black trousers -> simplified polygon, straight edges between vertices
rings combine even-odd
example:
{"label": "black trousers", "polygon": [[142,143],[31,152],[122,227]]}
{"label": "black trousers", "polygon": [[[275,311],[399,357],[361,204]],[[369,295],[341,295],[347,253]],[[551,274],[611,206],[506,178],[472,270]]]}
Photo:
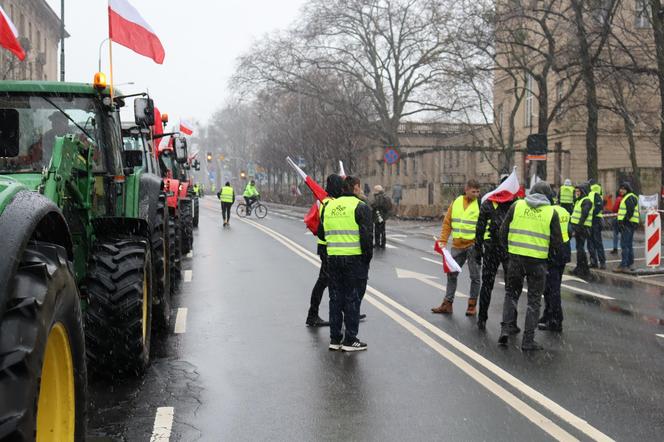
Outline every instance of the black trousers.
{"label": "black trousers", "polygon": [[316,319],[319,315],[319,309],[323,294],[329,283],[328,268],[328,260],[326,254],[318,254],[321,261],[321,265],[318,278],[311,292],[310,307],[308,313],[308,319]]}
{"label": "black trousers", "polygon": [[585,249],[585,246],[588,239],[589,235],[590,228],[578,225],[574,227],[574,231],[576,244],[577,258],[577,262],[575,272],[581,275],[589,275],[589,270],[588,261]]}
{"label": "black trousers", "polygon": [[590,236],[588,240],[588,249],[590,257],[590,261],[595,267],[599,264],[605,264],[606,260],[603,243],[602,232],[602,218],[594,218],[590,230]]}
{"label": "black trousers", "polygon": [[545,308],[540,321],[557,325],[561,325],[563,320],[563,315],[561,301],[561,285],[565,267],[565,263],[554,262],[549,264],[544,293]]}
{"label": "black trousers", "polygon": [[374,246],[382,248],[385,248],[386,240],[385,226],[385,222],[380,223],[374,223],[374,235],[375,239],[374,242]]}
{"label": "black trousers", "polygon": [[345,329],[345,340],[350,341],[357,336],[359,328],[360,305],[366,288],[368,272],[368,265],[362,262],[362,256],[328,256],[328,267],[330,303],[329,308],[330,336],[332,340],[342,339],[342,323]]}
{"label": "black trousers", "polygon": [[523,336],[523,342],[529,342],[533,340],[535,331],[539,320],[541,303],[541,298],[544,291],[547,272],[547,260],[525,257],[519,255],[509,254],[509,260],[508,273],[506,285],[506,294],[503,307],[503,319],[501,324],[504,332],[510,324],[516,323],[518,301],[522,291],[524,278],[528,284],[527,307]]}
{"label": "black trousers", "polygon": [[224,222],[228,222],[230,218],[231,208],[233,204],[233,203],[226,202],[222,202],[221,204],[222,214],[222,218]]}
{"label": "black trousers", "polygon": [[496,275],[499,267],[502,264],[505,277],[507,282],[508,266],[508,255],[499,245],[484,245],[482,272],[482,279],[479,297],[479,310],[478,319],[486,321],[488,317],[488,310],[490,305],[492,292],[494,287]]}

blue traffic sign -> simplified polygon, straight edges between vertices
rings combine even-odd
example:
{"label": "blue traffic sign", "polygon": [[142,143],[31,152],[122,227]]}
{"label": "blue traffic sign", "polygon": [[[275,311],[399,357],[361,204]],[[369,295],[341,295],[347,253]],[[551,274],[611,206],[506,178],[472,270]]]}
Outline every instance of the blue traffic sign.
{"label": "blue traffic sign", "polygon": [[395,163],[399,161],[399,153],[393,148],[387,148],[385,151],[384,155],[384,159],[386,163],[390,165]]}

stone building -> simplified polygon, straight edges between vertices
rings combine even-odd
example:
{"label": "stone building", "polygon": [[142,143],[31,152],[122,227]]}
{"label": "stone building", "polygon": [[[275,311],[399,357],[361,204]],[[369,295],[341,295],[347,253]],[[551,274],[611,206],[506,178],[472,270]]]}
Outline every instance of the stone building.
{"label": "stone building", "polygon": [[0,80],[40,80],[57,81],[59,77],[58,63],[61,22],[59,17],[48,4],[45,0],[0,0],[0,4],[3,8],[6,14],[10,16],[18,31],[21,44],[26,52],[26,59],[21,62],[12,53],[0,47]]}

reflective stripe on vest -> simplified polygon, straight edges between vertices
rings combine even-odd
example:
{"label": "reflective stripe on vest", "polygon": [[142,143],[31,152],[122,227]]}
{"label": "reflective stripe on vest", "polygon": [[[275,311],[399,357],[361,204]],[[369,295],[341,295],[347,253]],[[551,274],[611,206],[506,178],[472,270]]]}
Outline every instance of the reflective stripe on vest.
{"label": "reflective stripe on vest", "polygon": [[222,186],[220,198],[221,202],[232,203],[233,201],[233,194],[234,192],[232,187],[230,186],[224,186],[223,188]]}
{"label": "reflective stripe on vest", "polygon": [[[325,206],[328,202],[333,200],[333,198],[329,197],[326,198],[325,197],[321,203],[319,203],[319,208],[318,206],[319,214],[319,220],[321,219]],[[327,245],[327,241],[321,240],[321,239],[317,237],[317,244],[322,245]]]}
{"label": "reflective stripe on vest", "polygon": [[560,206],[553,206],[557,213],[560,221],[562,235],[564,244],[569,241],[569,230],[570,215],[568,211]]}
{"label": "reflective stripe on vest", "polygon": [[464,196],[460,196],[453,202],[451,217],[452,238],[454,239],[475,240],[476,225],[479,217],[479,204],[477,200],[475,200],[469,204],[467,208],[464,211]]}
{"label": "reflective stripe on vest", "polygon": [[528,206],[525,200],[521,200],[516,203],[513,215],[513,218],[509,226],[508,241],[508,249],[509,253],[533,258],[544,259],[548,257],[550,238],[550,226],[554,211],[553,207],[548,205],[535,208]]}
{"label": "reflective stripe on vest", "polygon": [[[489,240],[491,237],[490,231],[491,223],[491,218],[489,218],[488,220],[487,218],[487,223],[485,229],[484,236],[484,240]],[[497,209],[498,203],[494,201],[493,202],[492,200],[492,204],[495,212],[496,207]]]}
{"label": "reflective stripe on vest", "polygon": [[358,205],[362,203],[358,198],[350,196],[344,196],[326,203],[323,215],[323,224],[327,246],[327,252],[329,256],[348,256],[361,255],[362,251],[360,241],[359,226],[355,220],[355,210]]}
{"label": "reflective stripe on vest", "polygon": [[574,225],[578,225],[581,218],[582,210],[582,205],[583,201],[587,200],[591,202],[591,207],[587,217],[584,222],[584,226],[588,227],[592,227],[592,213],[594,205],[593,201],[587,196],[586,196],[576,201],[574,208],[570,221]]}
{"label": "reflective stripe on vest", "polygon": [[572,186],[563,185],[560,187],[560,191],[559,200],[560,204],[571,204],[575,201],[573,201],[574,197],[574,187]]}
{"label": "reflective stripe on vest", "polygon": [[629,193],[624,196],[621,201],[619,208],[617,219],[619,221],[623,221],[625,218],[627,212],[626,203],[627,198],[633,197],[637,199],[632,216],[629,220],[629,222],[639,224],[640,220],[638,204],[638,197],[633,193]]}

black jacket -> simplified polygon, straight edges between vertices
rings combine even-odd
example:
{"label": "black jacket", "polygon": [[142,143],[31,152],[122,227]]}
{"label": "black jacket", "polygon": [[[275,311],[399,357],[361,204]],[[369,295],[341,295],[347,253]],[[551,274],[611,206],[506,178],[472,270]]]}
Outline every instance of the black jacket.
{"label": "black jacket", "polygon": [[[360,242],[363,261],[367,264],[371,261],[373,254],[373,218],[372,211],[366,203],[360,201],[355,210],[355,220],[359,226]],[[322,212],[318,232],[318,236],[321,240],[325,240],[324,222],[325,208]],[[352,193],[350,194],[343,194],[343,196],[357,197]]]}
{"label": "black jacket", "polygon": [[378,213],[379,211],[383,221],[388,219],[391,213],[392,209],[392,202],[390,198],[383,192],[379,192],[374,194],[374,198],[371,204],[373,210],[374,222],[379,222]]}
{"label": "black jacket", "polygon": [[491,221],[489,227],[490,237],[486,245],[496,246],[500,245],[499,236],[500,227],[501,227],[508,212],[513,202],[511,201],[497,204],[495,208],[492,201],[487,200],[481,204],[479,216],[476,227],[476,235],[475,240],[476,248],[481,248],[484,243],[484,236],[489,219]]}
{"label": "black jacket", "polygon": [[[556,259],[563,242],[560,221],[557,212],[554,211],[550,226],[549,255],[549,259]],[[512,204],[506,216],[500,229],[499,235],[501,244],[508,250],[508,242],[509,226],[512,221],[516,204]]]}

